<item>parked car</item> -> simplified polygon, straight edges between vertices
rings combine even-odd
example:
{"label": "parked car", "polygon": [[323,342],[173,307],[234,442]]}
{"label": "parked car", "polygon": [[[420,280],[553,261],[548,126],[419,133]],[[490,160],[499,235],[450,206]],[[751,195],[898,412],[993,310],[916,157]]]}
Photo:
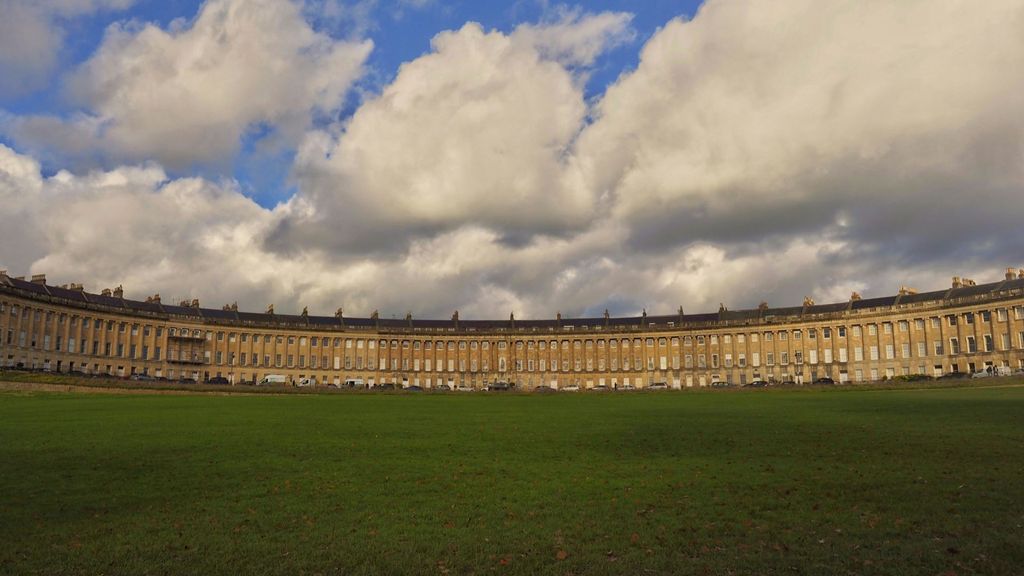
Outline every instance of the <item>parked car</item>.
{"label": "parked car", "polygon": [[413,385],[403,388],[403,389],[410,392],[418,392],[423,391],[423,388],[417,385]]}
{"label": "parked car", "polygon": [[782,386],[795,386],[798,384],[793,380],[786,380],[781,382],[779,385]]}
{"label": "parked car", "polygon": [[983,378],[987,378],[992,376],[992,373],[985,370],[981,370],[974,372],[971,376],[972,379]]}
{"label": "parked car", "polygon": [[716,388],[725,388],[733,386],[729,381],[725,380],[717,380],[711,382],[711,387]]}
{"label": "parked car", "polygon": [[648,386],[648,389],[653,390],[664,390],[668,389],[667,383],[663,382],[655,382]]}
{"label": "parked car", "polygon": [[532,389],[533,392],[542,393],[546,393],[555,392],[556,390],[550,386],[544,385],[538,385]]}
{"label": "parked car", "polygon": [[817,385],[834,385],[835,383],[834,379],[827,377],[818,377],[813,383]]}
{"label": "parked car", "polygon": [[463,392],[474,392],[475,390],[474,388],[468,385],[464,384],[459,384],[455,389],[456,391]]}
{"label": "parked car", "polygon": [[434,387],[435,390],[440,391],[450,391],[453,389],[447,384],[442,383]]}
{"label": "parked car", "polygon": [[229,380],[225,377],[219,376],[215,376],[206,381],[207,384],[220,385],[226,385],[230,384]]}
{"label": "parked car", "polygon": [[305,378],[300,378],[295,384],[295,386],[300,387],[315,387],[317,383],[315,378],[311,377],[307,377]]}
{"label": "parked car", "polygon": [[581,389],[580,388],[579,386],[575,384],[571,384],[561,388],[561,390],[569,392],[577,392]]}
{"label": "parked car", "polygon": [[395,384],[393,383],[382,383],[382,384],[375,385],[374,390],[395,390]]}
{"label": "parked car", "polygon": [[635,390],[635,386],[627,383],[628,384],[624,384],[618,389],[622,390],[629,391]]}
{"label": "parked car", "polygon": [[257,384],[259,386],[269,386],[281,384],[282,385],[287,383],[287,377],[284,375],[280,375],[270,374],[261,379]]}
{"label": "parked car", "polygon": [[133,374],[130,376],[130,380],[137,381],[152,381],[153,378],[146,374]]}
{"label": "parked car", "polygon": [[769,382],[759,379],[752,381],[745,385],[747,387],[769,387]]}
{"label": "parked car", "polygon": [[599,385],[594,386],[591,390],[598,392],[603,392],[608,390],[608,389],[607,385],[601,384],[597,384]]}
{"label": "parked car", "polygon": [[507,382],[499,381],[489,384],[486,389],[489,391],[507,391],[511,389],[511,385]]}

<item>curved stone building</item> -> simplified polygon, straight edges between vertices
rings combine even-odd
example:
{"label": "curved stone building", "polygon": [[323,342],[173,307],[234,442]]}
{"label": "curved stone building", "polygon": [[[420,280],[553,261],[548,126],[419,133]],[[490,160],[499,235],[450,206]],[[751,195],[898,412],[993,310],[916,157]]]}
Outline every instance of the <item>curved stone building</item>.
{"label": "curved stone building", "polygon": [[236,384],[278,374],[286,381],[314,378],[319,385],[347,383],[482,387],[501,380],[527,389],[539,386],[592,388],[699,387],[723,380],[738,385],[757,380],[808,382],[827,375],[838,381],[871,381],[903,375],[977,371],[990,367],[1024,368],[1024,270],[1007,270],[1004,280],[983,284],[955,277],[951,288],[921,294],[904,287],[894,296],[864,299],[855,294],[845,303],[817,304],[808,299],[801,306],[774,308],[764,304],[755,309],[692,314],[626,317],[484,320],[432,320],[364,318],[300,315],[242,312],[233,306],[220,309],[200,308],[198,301],[170,305],[155,296],[140,301],[125,299],[120,288],[95,294],[85,292],[81,285],[51,286],[41,274],[27,280],[0,273],[0,364],[5,366],[120,376],[143,373],[157,378],[206,380],[219,375]]}

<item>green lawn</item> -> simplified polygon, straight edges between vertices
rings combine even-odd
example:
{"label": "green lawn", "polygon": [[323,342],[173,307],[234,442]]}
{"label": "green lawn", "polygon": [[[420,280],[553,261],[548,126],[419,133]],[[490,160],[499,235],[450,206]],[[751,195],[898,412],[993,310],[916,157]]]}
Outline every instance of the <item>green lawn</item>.
{"label": "green lawn", "polygon": [[864,574],[1021,574],[1024,569],[1024,387],[920,390],[790,390],[558,395],[415,395],[139,396],[0,392],[0,574]]}

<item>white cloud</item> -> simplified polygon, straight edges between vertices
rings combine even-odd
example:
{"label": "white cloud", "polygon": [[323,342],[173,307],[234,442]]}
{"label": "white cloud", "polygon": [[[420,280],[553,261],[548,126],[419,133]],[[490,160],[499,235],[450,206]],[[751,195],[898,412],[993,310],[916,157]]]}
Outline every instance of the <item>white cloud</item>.
{"label": "white cloud", "polygon": [[[592,219],[595,207],[591,194],[580,186],[567,154],[588,113],[582,90],[575,78],[562,64],[546,57],[541,47],[552,35],[539,27],[521,28],[509,35],[468,24],[459,30],[440,33],[431,43],[434,51],[402,66],[395,80],[377,97],[366,101],[335,136],[325,133],[312,134],[300,151],[296,169],[302,199],[318,207],[314,222],[292,222],[281,242],[301,241],[305,237],[316,243],[350,248],[373,237],[382,242],[448,230],[470,223],[516,237],[517,241],[538,231],[553,233],[580,228]],[[575,58],[592,58],[602,43],[615,37],[629,19],[622,15],[575,16],[555,26],[567,35],[556,55],[571,54]],[[569,40],[578,40],[577,51]],[[335,233],[323,234],[325,226]]]}
{"label": "white cloud", "polygon": [[65,34],[63,25],[66,20],[103,10],[125,9],[132,4],[134,0],[39,0],[30,2],[26,0],[0,0],[0,84],[0,97],[19,97],[44,87],[54,73],[63,44]]}
{"label": "white cloud", "polygon": [[596,59],[608,49],[635,39],[635,31],[629,26],[634,16],[628,13],[605,12],[597,14],[587,14],[578,9],[573,10],[562,8],[555,11],[551,20],[537,25],[525,24],[518,27],[513,34],[514,40],[524,42],[535,47],[544,57],[571,66],[592,66]]}
{"label": "white cloud", "polygon": [[[87,175],[42,177],[37,161],[0,147],[0,201],[12,209],[0,216],[0,226],[21,226],[17,242],[0,246],[0,265],[110,284],[124,282],[131,292],[188,293],[215,305],[234,299],[249,310],[275,301],[279,310],[346,311],[444,318],[457,308],[463,317],[541,317],[602,311],[672,313],[680,303],[691,313],[768,303],[798,306],[805,294],[822,301],[845,300],[851,290],[892,294],[902,282],[924,289],[942,287],[953,273],[991,280],[1017,257],[1024,242],[1020,193],[1024,186],[1024,90],[1024,7],[1010,0],[978,3],[907,0],[898,3],[710,1],[692,21],[672,20],[645,45],[639,66],[588,108],[579,81],[596,50],[621,39],[622,17],[577,16],[545,26],[528,26],[506,35],[471,25],[436,36],[432,52],[404,65],[393,81],[343,123],[306,134],[293,172],[299,195],[272,211],[246,200],[236,185],[194,179],[166,181],[162,171],[147,165]],[[114,74],[110,94],[121,93],[126,76]],[[132,47],[147,33],[125,32]],[[217,105],[203,113],[234,118]]]}
{"label": "white cloud", "polygon": [[[63,135],[70,134],[80,141],[87,137],[91,147],[100,149],[115,160],[139,161],[151,158],[176,169],[231,160],[239,148],[241,138],[249,131],[265,131],[286,143],[295,141],[317,115],[334,113],[341,105],[349,87],[359,76],[373,43],[337,41],[315,31],[304,21],[300,5],[289,0],[208,0],[191,24],[175,24],[168,31],[151,24],[120,23],[109,28],[100,49],[74,73],[70,83],[72,95],[90,114],[65,125],[46,118],[22,119],[9,128],[16,140],[60,149]],[[64,151],[74,157],[74,149]]]}
{"label": "white cloud", "polygon": [[[827,229],[843,214],[846,233],[869,243],[882,233],[892,240],[911,227],[916,236],[936,241],[949,232],[935,199],[944,201],[946,210],[989,213],[994,203],[1010,203],[1021,183],[1022,91],[1005,88],[1024,85],[1024,47],[1019,30],[1024,18],[1024,7],[1013,1],[936,3],[922,0],[882,3],[791,1],[768,4],[754,1],[708,2],[693,21],[673,20],[645,46],[639,68],[609,89],[597,108],[597,120],[583,133],[576,151],[592,188],[615,195],[615,214],[638,227],[634,239],[650,247],[702,239],[738,241],[770,234],[805,234]],[[929,212],[929,222],[916,221],[922,212]],[[993,223],[1008,224],[1000,215]]]}

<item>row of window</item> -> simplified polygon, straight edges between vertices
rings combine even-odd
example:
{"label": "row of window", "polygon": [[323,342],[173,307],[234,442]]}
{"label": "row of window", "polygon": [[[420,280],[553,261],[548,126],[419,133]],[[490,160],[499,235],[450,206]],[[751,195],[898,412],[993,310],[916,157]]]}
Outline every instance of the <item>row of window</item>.
{"label": "row of window", "polygon": [[[169,336],[181,336],[233,342],[239,339],[243,342],[284,344],[315,347],[340,347],[373,350],[377,344],[381,349],[454,350],[457,345],[459,350],[489,350],[492,345],[490,341],[435,341],[385,340],[295,336],[203,331],[184,328],[168,328]],[[779,340],[802,340],[805,334],[803,329],[788,331],[770,331],[748,334],[735,334],[686,335],[682,337],[636,338],[588,340],[515,341],[514,346],[518,351],[524,348],[544,350],[594,348],[626,349],[642,347],[645,343],[648,348],[668,346],[678,347],[681,339],[683,347],[711,344],[732,344],[734,336],[737,343],[745,344],[748,337],[751,342]],[[117,331],[123,333],[129,330],[133,336],[149,337],[153,332],[160,339],[163,334],[163,327],[83,317],[81,321],[84,328],[91,324],[95,330]],[[943,317],[948,326],[956,326],[960,320],[969,325],[979,322],[992,322],[993,311],[981,311],[930,317],[932,328],[939,328]],[[0,313],[8,308],[12,316],[29,316],[49,322],[56,318],[59,324],[68,321],[68,314],[4,304],[0,301]],[[806,328],[806,337],[810,340],[847,337],[847,327],[825,328]],[[983,335],[982,350],[994,351],[994,337],[1001,338],[1001,350],[1009,349],[1009,334]],[[883,333],[892,334],[894,330],[908,332],[910,320],[881,323]],[[1005,322],[1009,315],[1007,307],[994,310],[995,321]],[[973,352],[979,351],[975,336],[966,336],[966,351]],[[957,337],[948,340],[950,354],[957,354],[961,348]],[[864,329],[860,324],[849,327],[854,337],[861,337]],[[1016,319],[1024,319],[1024,306],[1017,306],[1012,309]],[[866,324],[868,335],[878,335],[878,323]],[[925,330],[926,318],[913,319],[916,329]],[[493,346],[502,351],[511,343],[497,340]],[[50,336],[44,334],[43,349],[50,349]],[[935,342],[935,355],[941,355],[942,343]],[[79,320],[78,316],[70,315],[70,325],[75,326]],[[93,354],[99,354],[98,343],[93,341]],[[74,338],[68,338],[69,351],[74,348]],[[61,337],[57,335],[56,348],[62,349]],[[887,348],[887,358],[891,356],[891,343]],[[903,357],[910,357],[909,350],[904,350]],[[919,350],[919,357],[926,355]],[[917,343],[919,349],[925,344]],[[124,344],[115,344],[120,349]],[[906,349],[910,344],[901,344]],[[103,353],[109,356],[109,349]],[[107,350],[111,344],[105,344]]]}

